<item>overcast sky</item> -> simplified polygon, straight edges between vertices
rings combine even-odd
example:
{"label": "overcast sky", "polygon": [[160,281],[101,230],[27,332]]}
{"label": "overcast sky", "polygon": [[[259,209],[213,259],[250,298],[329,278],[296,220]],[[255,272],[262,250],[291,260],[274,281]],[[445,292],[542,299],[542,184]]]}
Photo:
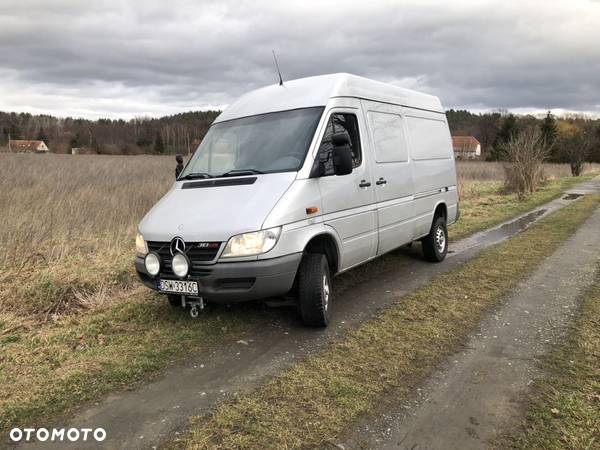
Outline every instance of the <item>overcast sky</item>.
{"label": "overcast sky", "polygon": [[549,109],[600,113],[600,2],[592,0],[478,1],[349,1],[204,1],[99,0],[89,1],[43,0],[0,0],[0,110],[53,114],[63,116],[130,118],[141,115],[156,116],[190,110],[221,108],[243,92],[276,82],[271,51],[275,47],[284,79],[336,72],[349,72],[431,93],[440,97],[446,107],[486,110],[505,108],[519,112],[542,111]]}

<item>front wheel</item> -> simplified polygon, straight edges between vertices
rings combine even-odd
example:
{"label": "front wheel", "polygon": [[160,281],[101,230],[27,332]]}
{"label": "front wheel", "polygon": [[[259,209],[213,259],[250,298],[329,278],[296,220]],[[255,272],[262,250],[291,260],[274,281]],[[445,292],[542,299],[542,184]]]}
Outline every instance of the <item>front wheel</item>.
{"label": "front wheel", "polygon": [[300,314],[305,325],[315,327],[327,327],[330,317],[330,309],[332,297],[332,286],[330,273],[327,259],[325,255],[308,253],[303,256],[299,269],[298,276],[298,298]]}
{"label": "front wheel", "polygon": [[422,241],[422,246],[425,259],[432,262],[440,262],[445,259],[448,249],[448,237],[446,221],[442,215],[435,217],[429,233]]}

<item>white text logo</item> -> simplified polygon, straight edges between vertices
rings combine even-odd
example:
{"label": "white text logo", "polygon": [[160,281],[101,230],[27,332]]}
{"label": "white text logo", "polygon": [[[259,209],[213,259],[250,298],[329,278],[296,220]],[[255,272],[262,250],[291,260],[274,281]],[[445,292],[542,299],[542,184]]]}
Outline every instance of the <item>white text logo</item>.
{"label": "white text logo", "polygon": [[13,442],[28,441],[36,440],[42,442],[50,441],[51,442],[68,440],[72,442],[93,440],[100,442],[106,440],[106,431],[102,428],[98,428],[94,429],[90,428],[57,428],[48,429],[46,428],[12,428],[9,434],[10,438]]}

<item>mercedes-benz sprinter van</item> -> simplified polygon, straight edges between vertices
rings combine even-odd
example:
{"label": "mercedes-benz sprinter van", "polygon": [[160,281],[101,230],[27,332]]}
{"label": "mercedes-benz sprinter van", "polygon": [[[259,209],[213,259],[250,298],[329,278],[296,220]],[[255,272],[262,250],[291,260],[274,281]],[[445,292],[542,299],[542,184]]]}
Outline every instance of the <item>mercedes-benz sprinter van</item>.
{"label": "mercedes-benz sprinter van", "polygon": [[140,223],[136,243],[136,270],[145,285],[168,296],[173,305],[190,306],[194,317],[205,301],[225,303],[287,296],[295,299],[304,322],[312,326],[327,326],[334,296],[332,277],[413,241],[421,241],[425,259],[436,262],[444,260],[448,246],[447,225],[457,220],[459,213],[454,156],[446,117],[439,98],[348,74],[332,74],[295,80],[259,89],[242,96],[218,116],[184,169],[179,166],[177,179],[165,196],[150,210]]}

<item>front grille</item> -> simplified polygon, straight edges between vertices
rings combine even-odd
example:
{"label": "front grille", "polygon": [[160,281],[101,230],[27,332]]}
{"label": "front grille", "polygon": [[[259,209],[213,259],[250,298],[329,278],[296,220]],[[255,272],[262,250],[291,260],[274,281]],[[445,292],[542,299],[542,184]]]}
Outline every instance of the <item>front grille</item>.
{"label": "front grille", "polygon": [[[212,270],[206,263],[213,261],[216,257],[222,244],[221,242],[204,242],[200,243],[197,242],[193,243],[186,243],[186,254],[191,261],[190,276],[195,277],[204,277],[209,275]],[[171,261],[172,257],[170,251],[170,242],[155,242],[149,241],[147,243],[149,251],[157,252],[161,259],[161,275],[174,276],[171,267]]]}

